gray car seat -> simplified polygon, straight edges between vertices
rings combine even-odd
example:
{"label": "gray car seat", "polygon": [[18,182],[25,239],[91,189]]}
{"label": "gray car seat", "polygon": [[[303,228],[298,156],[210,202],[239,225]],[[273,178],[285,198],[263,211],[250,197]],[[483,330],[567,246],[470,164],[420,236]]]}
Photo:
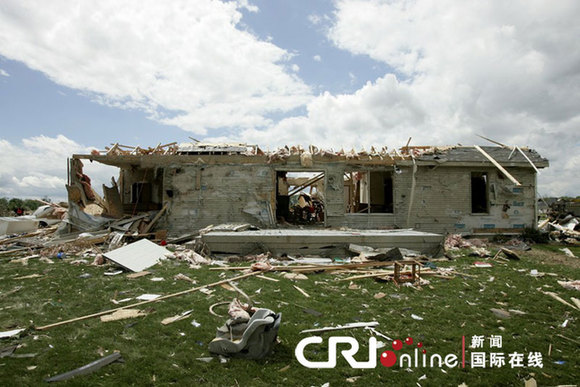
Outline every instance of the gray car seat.
{"label": "gray car seat", "polygon": [[261,359],[268,355],[271,351],[276,340],[281,318],[281,313],[277,314],[270,310],[261,308],[256,311],[247,323],[232,324],[232,320],[228,320],[224,326],[218,328],[216,338],[211,341],[209,345],[209,352],[227,356],[241,357],[251,359]]}

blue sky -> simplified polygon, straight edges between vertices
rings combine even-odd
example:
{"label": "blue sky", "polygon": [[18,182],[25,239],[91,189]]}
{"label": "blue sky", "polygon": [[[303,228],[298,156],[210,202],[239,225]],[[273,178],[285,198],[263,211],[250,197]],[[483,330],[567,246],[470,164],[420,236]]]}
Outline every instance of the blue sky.
{"label": "blue sky", "polygon": [[[117,142],[129,145],[154,146],[160,143],[189,141],[189,136],[208,141],[237,141],[257,143],[266,148],[295,144],[337,148],[400,147],[412,136],[415,145],[483,144],[477,133],[507,144],[532,147],[551,160],[551,167],[539,174],[539,192],[546,195],[578,195],[577,171],[580,166],[580,113],[577,102],[580,98],[580,28],[576,20],[580,3],[570,0],[550,4],[540,1],[491,1],[477,4],[448,0],[384,1],[380,0],[268,1],[264,0],[210,1],[86,1],[72,5],[66,1],[4,0],[0,8],[0,196],[65,197],[66,157],[73,153],[84,153]],[[112,170],[90,164],[91,175],[97,183],[110,181]]]}

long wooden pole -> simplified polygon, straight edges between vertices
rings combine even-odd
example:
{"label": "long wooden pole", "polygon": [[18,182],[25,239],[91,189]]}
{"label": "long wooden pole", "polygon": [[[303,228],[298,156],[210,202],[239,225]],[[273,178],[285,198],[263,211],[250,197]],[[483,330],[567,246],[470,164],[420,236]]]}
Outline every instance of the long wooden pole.
{"label": "long wooden pole", "polygon": [[249,273],[231,278],[226,279],[216,282],[194,288],[171,294],[160,297],[153,300],[149,300],[108,310],[63,321],[35,328],[37,330],[46,330],[55,327],[100,316],[108,314],[120,310],[139,306],[171,298],[198,291],[204,288],[209,288],[233,281],[256,275],[262,273],[260,270],[255,272]]}
{"label": "long wooden pole", "polygon": [[503,173],[510,180],[517,186],[521,186],[521,183],[517,180],[502,166],[494,159],[480,147],[476,145],[474,145],[475,150],[476,149]]}

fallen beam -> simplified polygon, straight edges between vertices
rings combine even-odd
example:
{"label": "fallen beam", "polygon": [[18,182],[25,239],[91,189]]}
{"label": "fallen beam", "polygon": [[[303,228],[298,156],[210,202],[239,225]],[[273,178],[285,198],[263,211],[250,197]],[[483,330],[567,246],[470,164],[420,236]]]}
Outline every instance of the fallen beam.
{"label": "fallen beam", "polygon": [[521,186],[521,183],[517,180],[502,166],[494,159],[481,148],[479,146],[475,145],[474,144],[475,149],[476,149],[491,162],[509,179],[517,186]]}
{"label": "fallen beam", "polygon": [[37,330],[46,330],[55,327],[100,316],[112,313],[119,310],[131,308],[179,296],[195,292],[204,288],[208,288],[220,285],[222,284],[260,274],[260,271],[250,273],[227,279],[179,292],[160,297],[153,300],[148,300],[116,308],[79,317],[35,328]]}
{"label": "fallen beam", "polygon": [[84,375],[89,374],[96,371],[105,366],[114,362],[121,360],[121,355],[118,351],[112,354],[97,360],[74,370],[45,379],[46,382],[51,382],[64,381],[72,378],[76,376]]}

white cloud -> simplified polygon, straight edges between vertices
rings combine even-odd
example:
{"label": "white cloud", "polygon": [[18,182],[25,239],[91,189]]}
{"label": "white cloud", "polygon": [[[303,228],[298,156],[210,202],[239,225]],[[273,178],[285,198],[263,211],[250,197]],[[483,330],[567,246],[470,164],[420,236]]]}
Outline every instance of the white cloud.
{"label": "white cloud", "polygon": [[[338,0],[333,18],[311,14],[308,21],[328,33],[327,39],[337,47],[356,55],[366,55],[392,71],[369,81],[354,93],[333,95],[327,92],[313,98],[309,87],[298,78],[289,52],[240,29],[241,7],[253,12],[260,11],[246,0],[234,2],[174,0],[170,2],[95,0],[72,4],[64,0],[53,0],[48,8],[30,0],[5,0],[0,7],[0,54],[44,72],[57,83],[86,92],[101,103],[147,110],[154,119],[205,135],[210,128],[229,127],[237,129],[231,139],[272,146],[297,143],[339,147],[380,145],[402,146],[410,136],[413,144],[482,143],[474,134],[480,133],[508,144],[529,145],[550,159],[552,167],[540,174],[540,191],[547,194],[577,194],[580,189],[577,173],[580,162],[580,112],[576,106],[580,98],[580,25],[577,21],[580,3],[574,0],[552,2],[529,0],[470,2],[419,0]],[[62,176],[64,163],[53,161],[58,171],[17,156],[23,165],[34,163],[31,174],[26,169],[0,174],[0,189],[16,175],[16,187],[38,184],[38,179],[56,185],[51,176]],[[273,121],[272,117],[304,106],[307,114]],[[67,148],[66,156],[74,145],[64,140],[41,140]],[[1,171],[14,162],[1,152]],[[0,141],[0,151],[6,147],[21,151],[22,147]],[[165,115],[166,110],[180,112],[176,117]],[[34,139],[25,146],[34,148]],[[359,68],[356,76],[365,76]]]}
{"label": "white cloud", "polygon": [[299,65],[295,64],[292,64],[291,68],[293,72],[299,72],[300,70],[300,69]]}
{"label": "white cloud", "polygon": [[272,122],[265,116],[273,112],[289,111],[311,99],[309,88],[294,75],[285,70],[290,54],[271,43],[261,41],[251,34],[236,28],[242,16],[238,9],[245,8],[255,13],[258,9],[246,0],[234,2],[174,0],[169,2],[132,0],[120,2],[113,0],[85,1],[73,4],[65,0],[54,0],[48,8],[34,0],[6,0],[0,8],[0,55],[23,62],[29,67],[41,71],[61,85],[85,91],[97,101],[119,107],[144,109],[156,120],[202,134],[208,129],[220,127],[264,127]]}
{"label": "white cloud", "polygon": [[322,18],[318,15],[314,14],[310,14],[308,17],[309,22],[313,25],[317,25],[321,23],[322,22]]}
{"label": "white cloud", "polygon": [[[81,154],[89,153],[94,148],[81,145],[63,136],[54,137],[40,136],[23,139],[21,144],[13,144],[0,138],[0,197],[20,197],[39,198],[48,196],[56,200],[63,200],[67,196],[65,186],[67,179],[67,158],[76,153]],[[116,168],[109,167],[96,163],[84,162],[84,172],[91,177],[93,187],[97,192],[102,193],[102,183],[109,184],[112,176],[118,177],[118,172]]]}
{"label": "white cloud", "polygon": [[321,62],[322,60],[321,56],[319,55],[314,55],[313,58],[313,60],[317,62]]}
{"label": "white cloud", "polygon": [[307,116],[284,119],[268,132],[250,129],[243,134],[253,141],[315,143],[335,147],[352,144],[402,146],[410,136],[415,144],[453,144],[459,142],[467,145],[483,142],[474,135],[480,133],[508,144],[529,145],[551,160],[551,168],[543,171],[539,178],[540,191],[547,194],[578,194],[580,187],[577,177],[580,151],[580,112],[577,107],[580,96],[580,47],[576,41],[580,31],[576,18],[580,11],[580,3],[572,0],[550,3],[524,0],[508,2],[501,1],[469,2],[417,0],[413,1],[343,0],[337,2],[334,25],[329,29],[329,37],[337,47],[359,55],[366,55],[393,68],[396,75],[387,74],[350,95],[331,95],[325,92],[307,105]]}
{"label": "white cloud", "polygon": [[9,77],[10,75],[9,73],[4,70],[0,68],[0,76]]}

